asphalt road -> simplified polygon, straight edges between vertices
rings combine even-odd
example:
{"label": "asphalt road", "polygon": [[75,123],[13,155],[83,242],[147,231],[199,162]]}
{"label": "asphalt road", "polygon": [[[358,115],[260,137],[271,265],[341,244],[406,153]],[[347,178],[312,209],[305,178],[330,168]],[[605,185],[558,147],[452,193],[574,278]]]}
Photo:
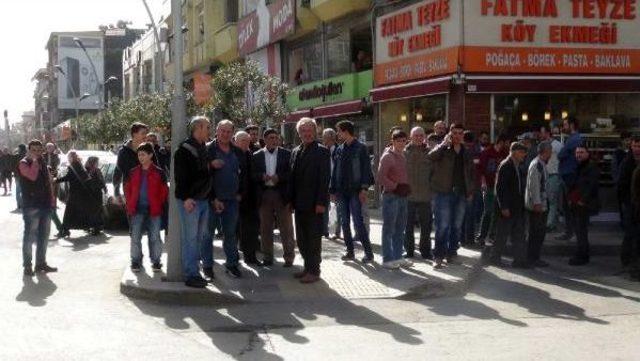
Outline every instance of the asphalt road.
{"label": "asphalt road", "polygon": [[554,258],[552,267],[541,271],[512,271],[489,268],[483,270],[465,297],[430,299],[414,301],[340,299],[251,304],[217,308],[168,305],[129,299],[118,293],[119,281],[128,262],[128,239],[125,234],[90,237],[75,230],[70,240],[52,240],[49,244],[49,263],[60,268],[60,273],[23,279],[21,265],[22,215],[10,211],[16,207],[13,198],[0,196],[0,259],[0,360],[216,360],[227,359],[250,360],[427,360],[636,360],[640,359],[640,285],[618,276],[615,258],[599,258],[589,267],[577,270],[565,266],[566,259]]}

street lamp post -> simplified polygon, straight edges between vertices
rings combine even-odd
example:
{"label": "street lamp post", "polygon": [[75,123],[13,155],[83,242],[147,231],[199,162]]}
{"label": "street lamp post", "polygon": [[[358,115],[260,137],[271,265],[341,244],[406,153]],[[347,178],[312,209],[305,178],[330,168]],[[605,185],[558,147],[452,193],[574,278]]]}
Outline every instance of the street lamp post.
{"label": "street lamp post", "polygon": [[163,55],[159,34],[159,30],[152,14],[146,0],[142,0],[150,20],[156,45],[156,53],[154,59],[155,85],[156,91],[160,92],[164,92],[163,67],[164,66]]}
{"label": "street lamp post", "polygon": [[95,65],[93,61],[89,55],[81,39],[75,36],[73,39],[77,46],[81,48],[88,60],[92,69],[94,76],[98,85],[98,92],[100,97],[99,100],[99,111],[103,110],[104,96],[104,83],[101,83]]}

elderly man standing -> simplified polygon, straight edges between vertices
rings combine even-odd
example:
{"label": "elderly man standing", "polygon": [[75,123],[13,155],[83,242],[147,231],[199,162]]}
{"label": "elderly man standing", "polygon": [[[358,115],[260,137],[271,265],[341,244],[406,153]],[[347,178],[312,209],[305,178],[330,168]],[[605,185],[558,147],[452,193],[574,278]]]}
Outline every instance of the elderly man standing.
{"label": "elderly man standing", "polygon": [[291,206],[295,213],[295,224],[298,247],[304,260],[304,270],[295,274],[294,277],[299,278],[302,283],[313,283],[320,280],[321,246],[323,215],[326,212],[329,200],[330,156],[328,149],[316,142],[317,126],[315,120],[305,117],[298,121],[296,128],[302,143],[294,149],[291,159],[291,174],[289,190],[289,198]]}
{"label": "elderly man standing", "polygon": [[[220,222],[223,232],[223,247],[226,258],[226,273],[239,279],[242,275],[238,266],[239,262],[238,241],[236,235],[239,211],[239,202],[243,193],[245,184],[243,180],[247,173],[245,153],[231,142],[235,125],[230,120],[222,120],[216,125],[216,138],[206,146],[211,166],[214,189],[211,193],[213,215],[209,222],[214,225]],[[209,237],[201,244],[201,258],[205,274],[213,269],[213,237]]]}
{"label": "elderly man standing", "polygon": [[[205,144],[209,136],[210,120],[205,117],[194,117],[190,122],[189,128],[191,133],[190,137],[180,144],[174,155],[175,195],[180,218],[181,230],[181,248],[183,275],[186,285],[190,287],[202,288],[206,287],[207,281],[199,274],[199,247],[207,239],[209,222],[209,198],[213,183],[209,175],[209,165],[208,156]],[[213,278],[213,269],[209,269],[207,276]]]}
{"label": "elderly man standing", "polygon": [[280,236],[284,252],[284,267],[292,267],[295,255],[295,248],[291,212],[287,209],[288,199],[288,187],[290,175],[290,166],[291,152],[278,146],[279,134],[275,129],[267,129],[263,135],[266,146],[253,154],[251,170],[253,182],[257,185],[257,201],[260,218],[260,233],[262,244],[263,262],[265,266],[273,266],[274,252],[274,221],[276,216],[279,222]]}
{"label": "elderly man standing", "polygon": [[506,242],[510,238],[514,251],[513,267],[524,268],[528,267],[524,233],[525,210],[524,205],[524,193],[526,185],[526,178],[521,166],[527,154],[528,148],[520,142],[513,142],[510,147],[510,155],[502,161],[498,169],[495,189],[496,199],[499,211],[496,224],[496,235],[491,252],[490,262],[497,266],[503,266],[501,258]]}
{"label": "elderly man standing", "polygon": [[366,263],[374,261],[369,234],[364,221],[363,210],[366,206],[368,188],[374,183],[367,147],[355,138],[355,128],[353,123],[349,121],[342,121],[336,124],[339,139],[343,141],[336,156],[335,168],[332,175],[330,191],[337,198],[342,218],[342,229],[347,250],[342,260],[347,261],[355,259],[354,250],[354,240],[351,233],[350,224],[353,218],[356,236],[363,246],[365,255],[361,262]]}
{"label": "elderly man standing", "polygon": [[404,244],[405,252],[405,258],[410,258],[414,257],[415,243],[414,227],[417,219],[420,229],[419,251],[423,259],[432,259],[431,244],[432,217],[431,202],[432,195],[430,185],[431,169],[431,165],[428,157],[429,149],[425,143],[425,130],[421,127],[414,127],[410,133],[410,143],[405,147],[404,152],[407,165],[408,181],[411,191],[408,197],[407,219]]}
{"label": "elderly man standing", "polygon": [[525,193],[525,206],[527,211],[529,222],[528,261],[531,266],[540,267],[545,267],[549,265],[540,259],[541,248],[546,234],[546,226],[548,211],[548,193],[547,188],[549,175],[547,169],[547,165],[552,155],[553,150],[551,142],[547,141],[543,141],[537,146],[538,156],[533,159],[528,169]]}
{"label": "elderly man standing", "polygon": [[445,122],[441,120],[434,122],[434,125],[433,130],[436,137],[435,141],[436,140],[438,144],[443,141],[447,133],[447,130]]}

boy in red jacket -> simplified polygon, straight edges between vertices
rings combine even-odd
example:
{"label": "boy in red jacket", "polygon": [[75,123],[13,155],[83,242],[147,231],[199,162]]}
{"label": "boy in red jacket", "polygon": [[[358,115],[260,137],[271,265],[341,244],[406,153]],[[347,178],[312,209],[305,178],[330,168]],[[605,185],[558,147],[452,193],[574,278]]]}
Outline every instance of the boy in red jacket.
{"label": "boy in red jacket", "polygon": [[146,142],[137,146],[137,156],[140,164],[132,169],[129,174],[129,180],[125,185],[125,196],[127,213],[130,217],[131,243],[131,270],[138,273],[141,269],[143,256],[141,240],[145,230],[148,236],[150,257],[153,271],[160,272],[162,268],[161,260],[162,250],[162,242],[160,237],[161,221],[162,212],[168,196],[168,188],[164,171],[160,168],[154,165],[152,160],[154,152],[153,146]]}

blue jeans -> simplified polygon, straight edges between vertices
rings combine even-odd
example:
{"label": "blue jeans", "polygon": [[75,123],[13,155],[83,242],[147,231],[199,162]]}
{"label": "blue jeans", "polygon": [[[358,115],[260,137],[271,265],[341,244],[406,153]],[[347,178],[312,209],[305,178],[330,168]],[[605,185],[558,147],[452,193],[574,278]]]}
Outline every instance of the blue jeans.
{"label": "blue jeans", "polygon": [[[212,225],[221,224],[223,236],[223,247],[226,258],[226,267],[230,267],[237,266],[239,261],[238,243],[236,236],[236,229],[238,222],[238,206],[239,204],[237,200],[224,200],[224,210],[218,214],[212,209],[210,215],[210,221]],[[214,227],[210,227],[210,232],[211,236],[203,240],[200,247],[200,254],[203,267],[206,268],[213,267],[213,237]]]}
{"label": "blue jeans", "polygon": [[179,211],[181,227],[181,245],[182,259],[183,275],[185,279],[200,277],[199,269],[200,251],[199,247],[204,241],[209,239],[209,215],[210,209],[208,200],[197,200],[194,210],[189,213],[185,210],[183,201],[179,199],[175,199]]}
{"label": "blue jeans", "polygon": [[23,239],[23,267],[32,267],[32,247],[34,242],[36,245],[36,266],[41,266],[46,264],[46,254],[50,230],[51,216],[51,208],[25,208],[23,211],[24,228]]}
{"label": "blue jeans", "polygon": [[559,216],[559,212],[561,192],[561,188],[562,180],[558,174],[549,175],[547,183],[547,189],[549,209],[548,213],[546,226],[549,228],[556,228]]}
{"label": "blue jeans", "polygon": [[440,259],[455,254],[458,248],[458,242],[461,235],[466,205],[466,200],[464,196],[452,192],[448,193],[436,193],[433,200],[434,220],[436,229],[434,257]]}
{"label": "blue jeans", "polygon": [[364,221],[362,209],[363,209],[358,193],[345,194],[343,193],[337,193],[339,212],[342,217],[340,220],[347,251],[349,253],[354,253],[354,239],[352,236],[350,223],[352,217],[355,229],[356,237],[361,243],[364,249],[365,255],[368,257],[373,257],[369,235],[366,227]]}
{"label": "blue jeans", "polygon": [[400,197],[391,193],[383,193],[382,213],[383,217],[382,238],[382,248],[383,262],[389,262],[399,260],[402,256],[407,218],[407,212],[408,202],[406,197]]}
{"label": "blue jeans", "polygon": [[144,233],[147,233],[150,258],[153,264],[158,264],[161,262],[162,248],[162,242],[160,237],[160,233],[162,220],[161,216],[152,217],[147,213],[138,213],[131,218],[131,246],[130,248],[131,262],[138,265],[142,263],[143,256],[141,239]]}

